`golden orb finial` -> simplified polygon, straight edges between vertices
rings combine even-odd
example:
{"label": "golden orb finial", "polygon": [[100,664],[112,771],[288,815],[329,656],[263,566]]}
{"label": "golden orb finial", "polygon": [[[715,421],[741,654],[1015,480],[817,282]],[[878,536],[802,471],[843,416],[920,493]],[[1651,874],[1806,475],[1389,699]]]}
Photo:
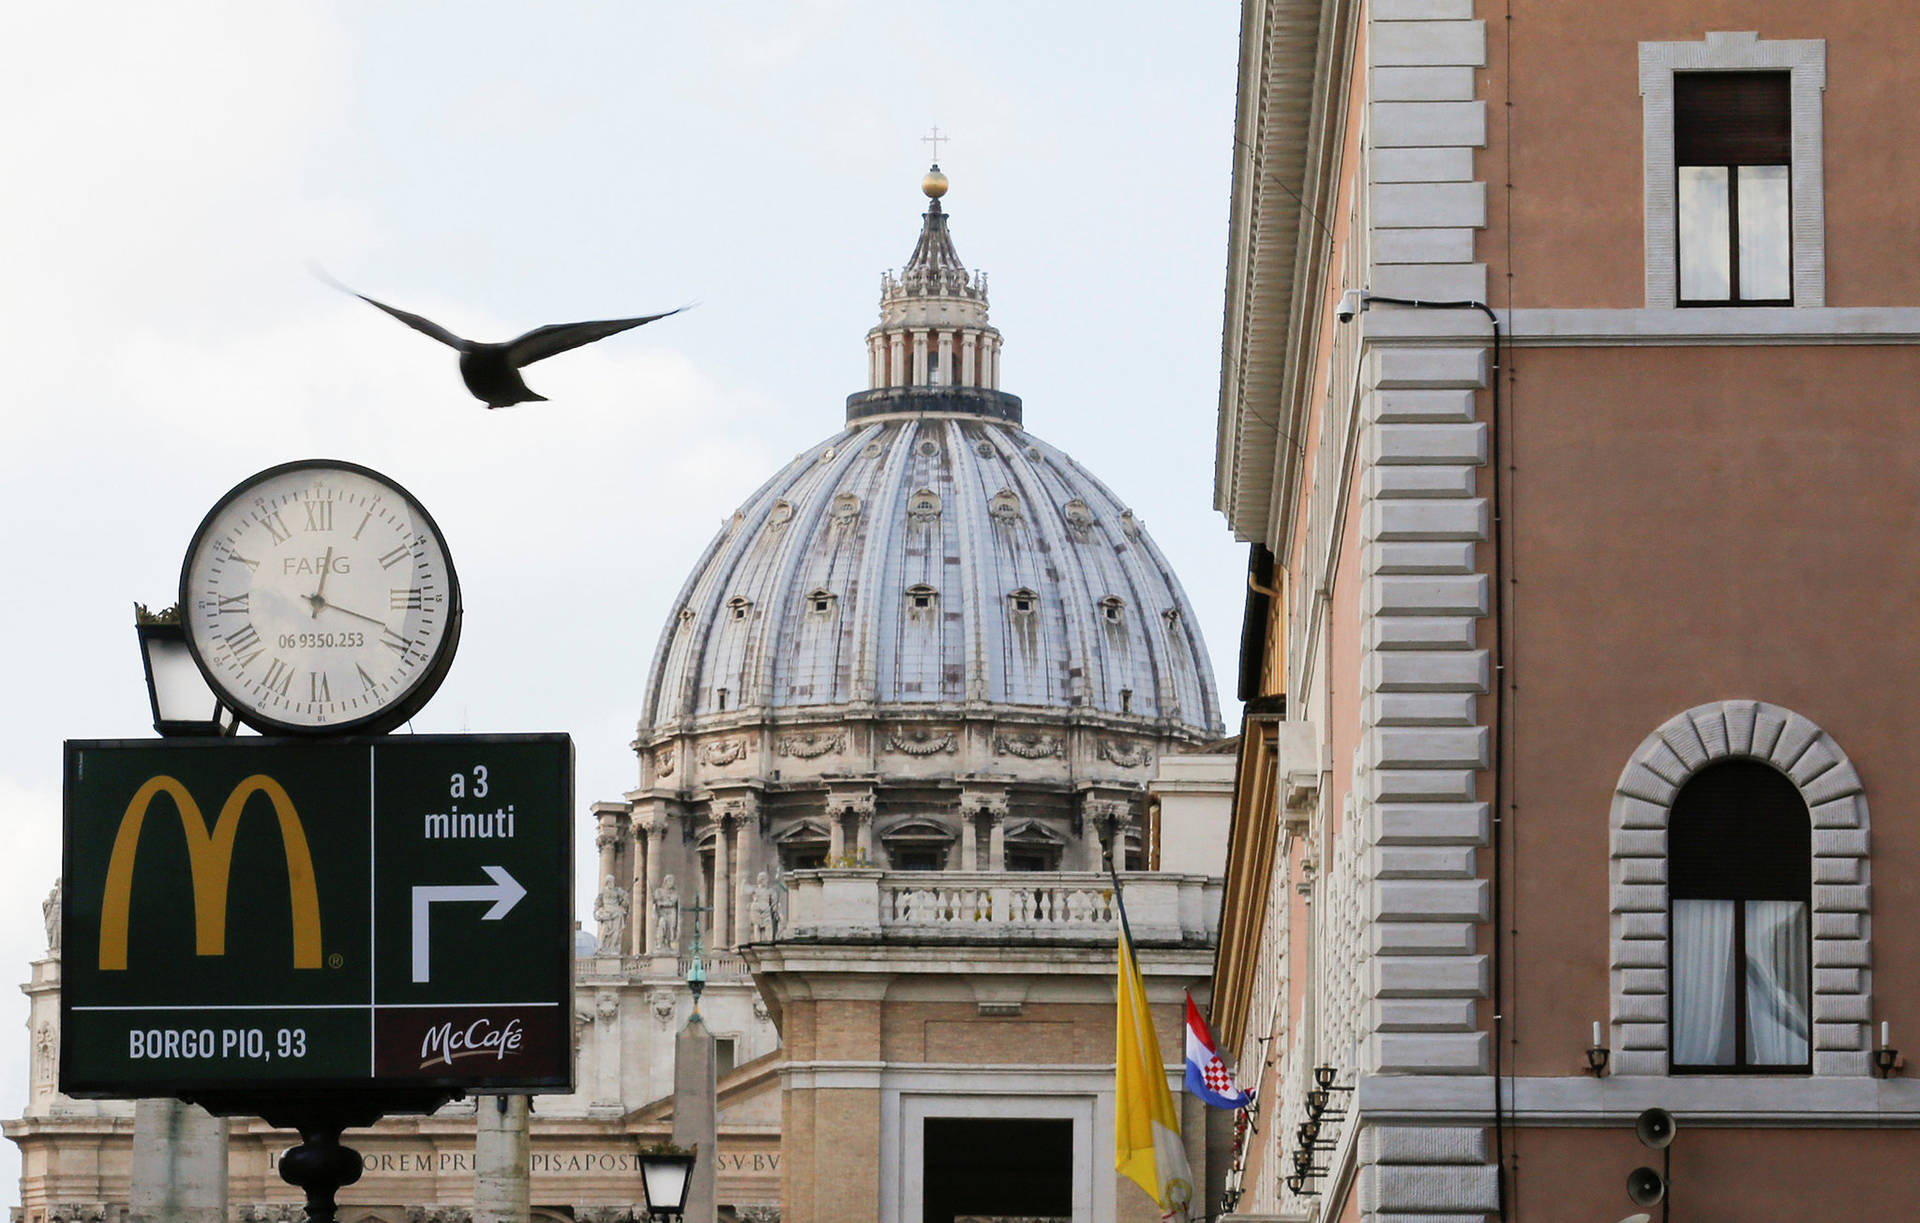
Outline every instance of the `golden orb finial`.
{"label": "golden orb finial", "polygon": [[931,199],[937,200],[945,195],[948,189],[948,179],[935,162],[923,178],[921,186],[924,194]]}

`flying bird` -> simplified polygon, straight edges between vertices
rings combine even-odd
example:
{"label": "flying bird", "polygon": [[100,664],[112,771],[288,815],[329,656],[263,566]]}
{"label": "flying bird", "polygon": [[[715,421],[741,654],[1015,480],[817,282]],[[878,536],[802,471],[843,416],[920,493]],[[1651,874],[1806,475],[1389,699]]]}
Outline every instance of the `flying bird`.
{"label": "flying bird", "polygon": [[545,325],[504,343],[489,343],[465,339],[424,317],[391,306],[354,291],[314,267],[314,274],[329,284],[372,305],[418,331],[454,348],[459,354],[459,368],[466,388],[490,410],[532,401],[547,401],[528,387],[519,371],[527,365],[680,312],[687,307],[639,317]]}

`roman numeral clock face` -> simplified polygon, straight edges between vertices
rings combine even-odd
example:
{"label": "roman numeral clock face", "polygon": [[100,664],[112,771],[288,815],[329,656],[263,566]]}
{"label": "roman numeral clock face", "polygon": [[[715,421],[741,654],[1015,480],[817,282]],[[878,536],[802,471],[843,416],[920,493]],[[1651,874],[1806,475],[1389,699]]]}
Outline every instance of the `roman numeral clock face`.
{"label": "roman numeral clock face", "polygon": [[449,667],[459,636],[461,606],[457,581],[442,536],[423,508],[400,486],[371,470],[344,462],[311,460],[275,467],[248,479],[221,499],[196,532],[182,572],[180,604],[188,640],[208,681],[245,722],[264,733],[377,733],[401,724],[431,697]]}

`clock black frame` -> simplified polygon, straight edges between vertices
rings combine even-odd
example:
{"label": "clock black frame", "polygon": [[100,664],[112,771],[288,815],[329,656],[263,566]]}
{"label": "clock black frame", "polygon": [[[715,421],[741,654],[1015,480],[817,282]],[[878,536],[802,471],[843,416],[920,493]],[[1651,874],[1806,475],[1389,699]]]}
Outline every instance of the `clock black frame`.
{"label": "clock black frame", "polygon": [[[461,635],[464,609],[457,571],[444,533],[422,503],[410,490],[382,472],[345,460],[310,458],[275,465],[246,477],[216,500],[192,535],[182,563],[178,595],[183,634],[195,664],[219,699],[239,720],[264,735],[282,735],[306,738],[386,734],[412,718],[437,692],[451,666]],[[364,716],[316,726],[278,721],[241,703],[201,655],[189,614],[193,593],[188,586],[194,559],[206,534],[227,507],[261,483],[291,472],[308,469],[344,470],[369,478],[397,493],[417,517],[417,524],[434,537],[445,560],[448,590],[446,630],[433,655],[416,680],[389,705]]]}

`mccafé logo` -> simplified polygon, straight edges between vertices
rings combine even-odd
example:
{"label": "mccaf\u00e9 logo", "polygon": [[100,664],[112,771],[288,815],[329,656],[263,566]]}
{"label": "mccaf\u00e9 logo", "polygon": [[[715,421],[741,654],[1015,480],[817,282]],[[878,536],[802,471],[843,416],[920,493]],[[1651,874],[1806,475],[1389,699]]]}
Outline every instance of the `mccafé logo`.
{"label": "mccaf\u00e9 logo", "polygon": [[462,1028],[449,1021],[428,1029],[422,1038],[420,1068],[425,1069],[436,1064],[451,1065],[455,1059],[491,1055],[497,1060],[504,1060],[509,1053],[518,1051],[523,1043],[524,1032],[520,1020],[514,1019],[501,1026],[496,1026],[492,1020],[482,1016]]}
{"label": "mccaf\u00e9 logo", "polygon": [[126,970],[131,899],[140,834],[148,811],[157,794],[167,794],[180,816],[189,853],[195,917],[196,955],[224,956],[228,889],[236,834],[249,797],[265,793],[277,817],[288,872],[293,934],[293,967],[318,969],[322,962],[320,917],[315,874],[303,827],[291,799],[278,781],[260,773],[242,780],[228,796],[210,833],[196,800],[178,780],[166,775],[152,777],[135,793],[121,819],[110,857],[103,903],[99,948],[99,967],[101,971]]}

